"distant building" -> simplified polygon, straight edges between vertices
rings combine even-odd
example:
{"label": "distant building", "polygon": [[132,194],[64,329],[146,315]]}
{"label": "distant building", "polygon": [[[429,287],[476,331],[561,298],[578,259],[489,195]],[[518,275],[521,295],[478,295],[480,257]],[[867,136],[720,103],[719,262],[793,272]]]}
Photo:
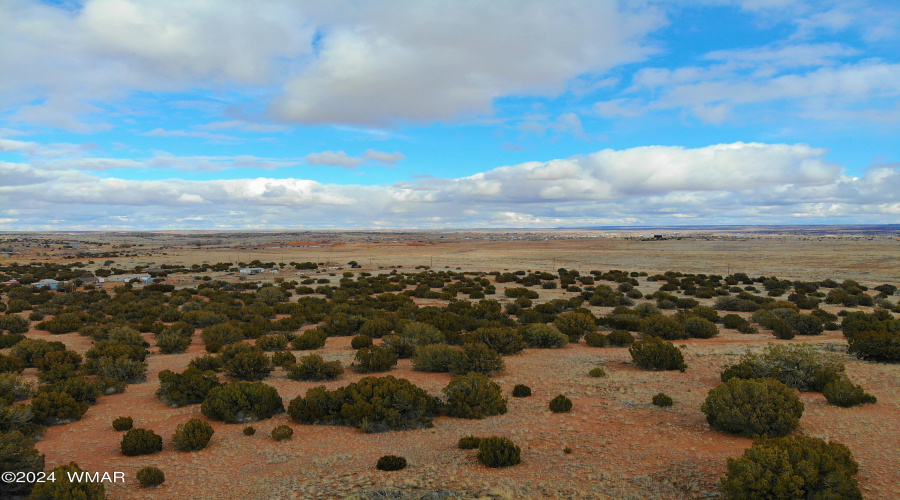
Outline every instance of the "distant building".
{"label": "distant building", "polygon": [[36,286],[40,288],[46,288],[52,290],[57,290],[59,285],[59,281],[52,279],[43,279],[37,282]]}
{"label": "distant building", "polygon": [[112,275],[108,277],[108,281],[113,282],[132,282],[133,280],[137,280],[142,283],[152,283],[152,277],[148,274],[123,274],[119,275]]}
{"label": "distant building", "polygon": [[0,285],[5,285],[9,286],[21,284],[16,280],[14,279],[4,282],[0,283]]}
{"label": "distant building", "polygon": [[262,273],[266,269],[262,268],[242,268],[238,271],[242,274],[244,274],[253,275]]}
{"label": "distant building", "polygon": [[98,285],[103,283],[106,281],[102,278],[96,277],[80,277],[82,278],[78,278],[82,283],[84,285]]}
{"label": "distant building", "polygon": [[659,240],[663,239],[663,235],[657,234],[655,235],[653,235],[653,237],[655,240]]}

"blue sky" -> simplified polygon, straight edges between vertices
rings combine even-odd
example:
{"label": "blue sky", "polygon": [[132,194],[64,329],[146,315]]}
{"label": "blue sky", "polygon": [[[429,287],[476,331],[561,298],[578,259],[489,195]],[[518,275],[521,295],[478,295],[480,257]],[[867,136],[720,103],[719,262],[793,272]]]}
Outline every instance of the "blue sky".
{"label": "blue sky", "polygon": [[900,6],[889,0],[520,1],[416,2],[350,0],[327,2],[284,0],[245,2],[102,0],[74,1],[0,0],[0,230],[559,227],[610,225],[897,223],[900,215]]}

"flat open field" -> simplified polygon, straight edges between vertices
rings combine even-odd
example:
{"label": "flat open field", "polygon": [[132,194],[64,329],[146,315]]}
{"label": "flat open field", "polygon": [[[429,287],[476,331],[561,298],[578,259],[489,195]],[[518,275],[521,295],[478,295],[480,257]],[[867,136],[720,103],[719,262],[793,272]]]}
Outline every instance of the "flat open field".
{"label": "flat open field", "polygon": [[[47,428],[36,447],[46,456],[47,468],[74,461],[87,471],[125,471],[128,482],[105,485],[109,499],[207,498],[211,499],[346,498],[360,491],[384,488],[408,492],[453,491],[461,498],[719,498],[718,480],[726,472],[726,458],[740,456],[753,440],[711,430],[699,408],[710,390],[719,384],[721,369],[736,362],[748,349],[758,351],[775,341],[770,330],[743,335],[721,326],[716,338],[679,340],[688,368],[685,372],[640,370],[632,361],[627,348],[592,348],[582,342],[559,349],[530,349],[504,358],[506,371],[493,377],[510,401],[507,414],[479,420],[437,417],[433,428],[368,434],[352,427],[298,424],[284,414],[255,423],[258,433],[250,438],[241,433],[245,425],[209,421],[196,404],[173,410],[155,398],[159,371],[183,371],[191,359],[206,353],[198,328],[186,353],[159,355],[152,333],[143,334],[149,345],[147,382],[129,385],[124,393],[101,397],[78,422]],[[484,232],[462,233],[246,234],[232,237],[218,234],[160,235],[86,233],[74,235],[38,235],[53,241],[84,241],[75,248],[55,243],[41,249],[27,242],[4,242],[9,252],[0,262],[73,262],[75,252],[102,254],[125,242],[133,245],[112,258],[115,267],[208,264],[220,262],[317,262],[343,265],[356,260],[366,272],[417,272],[416,266],[467,271],[576,269],[584,275],[593,270],[702,273],[724,275],[737,272],[795,280],[853,279],[870,288],[885,283],[900,285],[900,240],[894,235],[808,235],[739,233],[666,235],[661,241],[643,240],[634,234],[611,234],[594,231]],[[900,365],[866,362],[846,354],[847,343],[840,331],[826,331],[823,335],[791,339],[840,356],[851,379],[879,399],[877,404],[844,409],[827,404],[821,392],[799,393],[805,407],[798,432],[847,444],[861,466],[857,478],[866,499],[900,499]],[[291,381],[280,368],[263,381],[277,389],[286,403],[320,384],[332,390],[364,377],[347,369],[355,356],[348,337],[330,337],[316,355],[341,362],[346,370],[335,382]],[[474,452],[456,449],[457,439],[469,434],[509,436],[522,448],[522,464],[506,469],[490,469],[478,463]],[[118,450],[122,434],[111,429],[110,422],[121,415],[132,415],[136,426],[153,430],[165,438],[162,453],[128,458]],[[208,420],[216,431],[208,447],[192,454],[176,451],[170,441],[177,425],[191,418]],[[414,372],[410,359],[402,359],[389,375],[406,378],[436,396],[452,378],[451,374]],[[54,335],[31,327],[28,337],[62,341],[70,350],[86,353],[93,340],[77,333]],[[138,468],[155,464],[166,473],[166,483],[155,489],[141,489],[134,478]],[[410,466],[399,472],[378,472],[374,462],[386,453],[406,456]],[[557,394],[565,394],[575,403],[570,414],[553,414],[546,405]],[[294,268],[245,278],[249,281],[294,280]],[[294,428],[293,439],[277,443],[267,434],[282,423]],[[541,296],[535,303],[578,295],[572,291],[535,289]],[[649,400],[662,391],[676,401],[671,408],[657,408]],[[531,398],[509,398],[513,385],[526,384],[534,390]],[[336,285],[344,270],[306,273]],[[173,274],[166,283],[195,286],[194,275]],[[660,283],[640,278],[638,289],[646,295],[658,290]],[[511,301],[502,291],[516,283],[494,283],[501,305]],[[613,308],[585,305],[597,318],[609,313]],[[600,365],[608,372],[605,378],[589,378],[588,371]],[[245,277],[212,272],[211,278],[237,282]],[[418,305],[446,305],[446,300],[414,299]],[[94,260],[97,268],[108,258],[77,256],[78,261]],[[24,377],[36,381],[36,368],[27,368]],[[825,310],[836,314],[842,306],[821,304]],[[712,305],[714,299],[699,299],[702,305]]]}

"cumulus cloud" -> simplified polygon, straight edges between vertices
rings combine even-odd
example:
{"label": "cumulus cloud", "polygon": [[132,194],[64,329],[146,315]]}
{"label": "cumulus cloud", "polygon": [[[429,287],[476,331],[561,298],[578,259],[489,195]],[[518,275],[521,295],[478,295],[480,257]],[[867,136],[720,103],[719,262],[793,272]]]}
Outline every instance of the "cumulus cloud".
{"label": "cumulus cloud", "polygon": [[[802,144],[731,143],[695,148],[652,146],[619,150],[608,149],[570,158],[503,166],[461,178],[428,177],[389,185],[369,186],[326,184],[304,179],[262,177],[250,179],[195,181],[176,179],[144,181],[97,177],[86,170],[59,170],[52,173],[28,163],[0,163],[0,219],[16,219],[4,225],[11,228],[127,228],[386,227],[503,227],[638,224],[676,224],[688,218],[694,223],[829,221],[891,222],[900,211],[900,164],[875,165],[860,176],[850,176],[825,158],[827,151]],[[126,217],[127,222],[104,214]]]}

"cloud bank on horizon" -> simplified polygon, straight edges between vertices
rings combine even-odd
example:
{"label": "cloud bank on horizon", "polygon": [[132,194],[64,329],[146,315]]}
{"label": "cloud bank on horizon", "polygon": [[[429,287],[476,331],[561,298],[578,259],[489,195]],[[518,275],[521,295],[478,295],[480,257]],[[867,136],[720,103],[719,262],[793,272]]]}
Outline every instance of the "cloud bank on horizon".
{"label": "cloud bank on horizon", "polygon": [[900,217],[900,8],[891,0],[621,0],[422,2],[269,0],[254,2],[99,0],[0,0],[0,191],[0,230],[541,227],[607,225],[897,223]]}

